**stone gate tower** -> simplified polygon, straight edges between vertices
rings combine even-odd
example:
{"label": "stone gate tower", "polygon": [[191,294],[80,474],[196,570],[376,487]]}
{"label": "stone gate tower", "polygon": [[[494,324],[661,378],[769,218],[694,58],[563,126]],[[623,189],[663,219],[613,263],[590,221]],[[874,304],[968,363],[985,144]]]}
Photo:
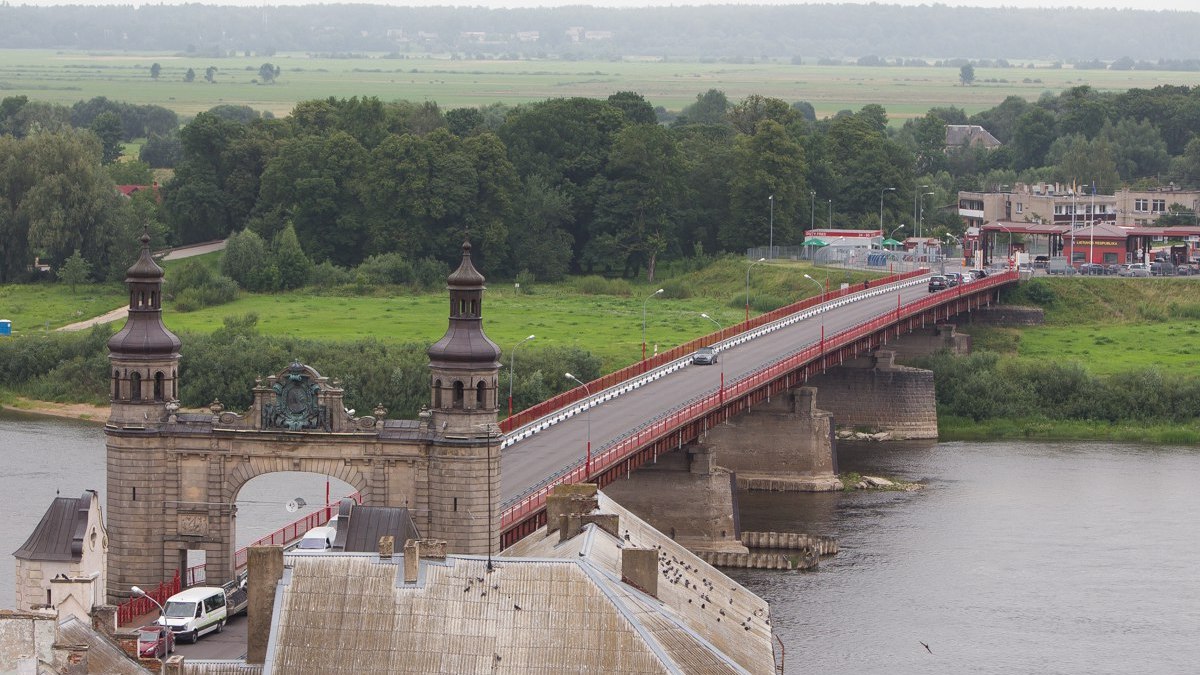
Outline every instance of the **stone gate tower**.
{"label": "stone gate tower", "polygon": [[450,301],[449,326],[444,336],[428,350],[431,373],[431,415],[435,439],[429,453],[430,501],[431,516],[439,521],[433,526],[454,550],[484,554],[494,548],[498,533],[494,499],[499,493],[499,445],[497,436],[499,349],[485,334],[482,327],[482,300],[485,279],[472,264],[471,245],[467,242],[462,245],[463,256],[459,267],[447,278]]}

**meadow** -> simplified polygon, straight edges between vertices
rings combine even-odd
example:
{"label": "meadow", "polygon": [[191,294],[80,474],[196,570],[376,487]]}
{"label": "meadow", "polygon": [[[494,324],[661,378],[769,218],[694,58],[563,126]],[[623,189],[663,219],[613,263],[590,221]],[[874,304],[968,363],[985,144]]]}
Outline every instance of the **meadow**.
{"label": "meadow", "polygon": [[[35,50],[0,50],[0,93],[68,105],[97,96],[141,104],[158,104],[188,116],[220,104],[245,105],[283,117],[297,101],[329,97],[376,96],[383,100],[434,101],[444,109],[500,103],[513,104],[570,96],[601,98],[621,90],[640,93],[653,105],[677,112],[709,88],[723,90],[732,102],[754,94],[812,103],[819,118],[872,103],[885,106],[893,123],[922,115],[932,106],[955,106],[972,113],[994,107],[1012,94],[1033,101],[1043,94],[1085,84],[1107,92],[1164,85],[1200,85],[1200,72],[1078,70],[1046,64],[1025,64],[1010,68],[975,68],[975,85],[961,87],[958,67],[922,67],[819,66],[814,60],[798,65],[780,61],[749,64],[681,62],[631,58],[617,61],[465,60],[433,55],[386,58],[382,55],[367,55],[362,58],[320,58],[301,53],[213,58],[167,53],[130,53]],[[266,61],[282,69],[274,84],[258,83],[258,69]],[[163,69],[157,81],[149,77],[150,66],[157,61]],[[203,80],[208,66],[217,67],[214,84]],[[197,74],[194,83],[182,81],[188,67]]]}

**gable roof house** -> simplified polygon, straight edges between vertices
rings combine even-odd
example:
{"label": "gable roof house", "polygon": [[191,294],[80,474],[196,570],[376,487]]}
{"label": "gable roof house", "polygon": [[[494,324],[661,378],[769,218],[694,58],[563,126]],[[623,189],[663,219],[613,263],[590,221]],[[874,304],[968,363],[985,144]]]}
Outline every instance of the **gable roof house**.
{"label": "gable roof house", "polygon": [[945,126],[945,144],[947,148],[956,148],[965,146],[979,146],[989,150],[1002,146],[1001,142],[985,129],[978,125],[949,125]]}

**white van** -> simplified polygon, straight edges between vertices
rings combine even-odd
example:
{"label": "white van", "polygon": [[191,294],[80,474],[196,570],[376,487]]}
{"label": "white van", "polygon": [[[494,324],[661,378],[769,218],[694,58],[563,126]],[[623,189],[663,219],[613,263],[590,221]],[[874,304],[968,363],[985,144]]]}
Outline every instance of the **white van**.
{"label": "white van", "polygon": [[308,551],[326,551],[332,549],[337,530],[333,527],[323,526],[318,526],[307,531],[296,546],[297,550]]}
{"label": "white van", "polygon": [[199,637],[211,632],[222,632],[227,618],[227,606],[225,590],[219,587],[193,587],[176,594],[167,599],[163,613],[157,623],[167,626],[176,635],[177,639],[195,643]]}

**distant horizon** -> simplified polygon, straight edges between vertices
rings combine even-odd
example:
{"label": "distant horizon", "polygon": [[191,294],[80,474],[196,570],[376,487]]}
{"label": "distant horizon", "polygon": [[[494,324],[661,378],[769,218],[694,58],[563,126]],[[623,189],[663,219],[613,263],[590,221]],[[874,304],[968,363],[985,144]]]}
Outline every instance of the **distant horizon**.
{"label": "distant horizon", "polygon": [[874,5],[911,7],[941,5],[947,7],[1035,9],[1128,10],[1155,12],[1174,12],[1197,13],[1195,0],[1079,0],[951,0],[944,2],[930,2],[926,0],[884,0],[880,2],[838,2],[834,0],[748,0],[686,0],[682,1],[628,0],[466,0],[348,0],[342,1],[310,0],[219,0],[211,2],[197,2],[193,0],[156,0],[143,2],[136,0],[8,0],[9,6],[130,6],[198,4],[202,5],[247,7],[325,5],[347,4],[404,7],[480,7],[491,9],[546,8],[577,6],[624,9],[655,7],[677,7],[732,5],[758,6],[833,5]]}

